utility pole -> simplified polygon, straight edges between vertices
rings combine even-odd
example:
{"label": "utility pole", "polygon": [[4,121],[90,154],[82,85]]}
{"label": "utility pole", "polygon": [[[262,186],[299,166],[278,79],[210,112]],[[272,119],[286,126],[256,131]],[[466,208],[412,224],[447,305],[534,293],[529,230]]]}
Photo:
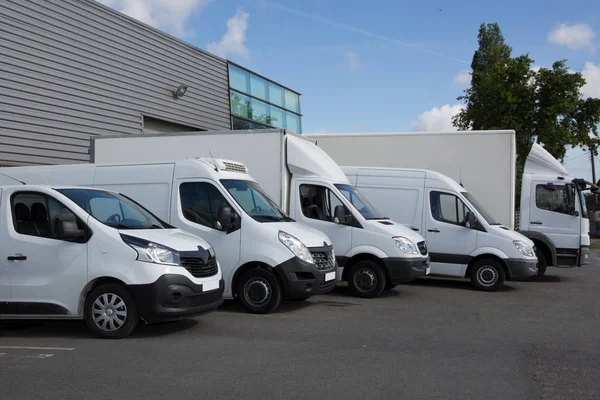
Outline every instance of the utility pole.
{"label": "utility pole", "polygon": [[591,164],[592,172],[592,183],[596,184],[597,183],[596,178],[595,166],[594,153],[592,149],[590,149]]}

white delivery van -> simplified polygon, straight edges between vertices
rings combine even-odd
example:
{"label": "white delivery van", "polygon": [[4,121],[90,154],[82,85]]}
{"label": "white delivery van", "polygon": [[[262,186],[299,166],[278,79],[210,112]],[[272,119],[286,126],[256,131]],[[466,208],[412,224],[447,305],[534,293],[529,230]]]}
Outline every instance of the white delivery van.
{"label": "white delivery van", "polygon": [[205,239],[214,247],[222,268],[225,282],[224,298],[237,298],[250,313],[267,313],[275,310],[283,299],[303,299],[333,290],[336,282],[336,266],[332,243],[326,235],[305,225],[292,221],[264,192],[243,164],[229,160],[201,158],[177,161],[104,164],[66,165],[37,167],[14,167],[1,169],[2,174],[28,183],[69,184],[104,188],[124,193],[142,204],[159,217],[179,228]]}
{"label": "white delivery van", "polygon": [[77,187],[53,187],[30,185],[0,187],[0,212],[2,216],[0,230],[0,319],[84,319],[91,331],[103,337],[120,338],[127,336],[135,329],[141,319],[150,323],[194,315],[215,310],[223,301],[223,278],[213,250],[205,241],[166,224],[137,203],[125,196],[110,191]]}
{"label": "white delivery van", "polygon": [[[533,144],[526,160],[522,178],[520,197],[516,199],[516,142],[514,130],[486,130],[482,131],[412,132],[329,134],[309,134],[303,136],[316,143],[328,153],[337,164],[344,165],[396,168],[420,168],[440,172],[461,183],[486,209],[495,220],[521,233],[535,243],[538,260],[538,275],[544,275],[547,266],[566,267],[580,267],[589,263],[589,223],[584,196],[585,191],[597,192],[598,187],[590,182],[571,176],[561,163],[537,143]],[[520,204],[520,214],[516,216],[515,205]]]}
{"label": "white delivery van", "polygon": [[[392,288],[397,283],[411,281],[427,273],[429,258],[424,238],[419,234],[378,214],[351,185],[337,164],[321,149],[299,135],[290,134],[282,130],[225,131],[107,136],[92,136],[91,151],[92,161],[104,163],[125,162],[187,158],[209,153],[216,157],[221,157],[242,162],[274,201],[295,220],[323,232],[332,240],[339,265],[338,280],[347,280],[351,290],[355,295],[363,297],[377,297],[386,288]],[[251,196],[246,196],[244,202],[251,208]],[[257,246],[258,237],[248,245]]]}
{"label": "white delivery van", "polygon": [[455,181],[444,175],[428,170],[362,167],[341,167],[350,181],[376,207],[394,220],[405,224],[415,231],[422,232],[427,240],[430,257],[431,275],[437,275],[463,278],[467,276],[478,290],[493,291],[501,287],[505,280],[521,280],[537,273],[537,259],[535,255],[533,242],[524,236],[496,222],[479,204],[474,197]]}

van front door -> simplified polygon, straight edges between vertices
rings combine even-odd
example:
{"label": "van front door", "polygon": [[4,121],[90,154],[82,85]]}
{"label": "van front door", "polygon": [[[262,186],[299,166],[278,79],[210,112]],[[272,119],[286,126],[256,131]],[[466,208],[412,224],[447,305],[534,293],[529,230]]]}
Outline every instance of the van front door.
{"label": "van front door", "polygon": [[224,295],[229,297],[232,293],[230,284],[233,272],[240,262],[241,236],[241,229],[239,225],[232,231],[228,231],[222,227],[218,221],[218,216],[223,207],[229,207],[232,211],[236,220],[240,222],[240,216],[236,212],[236,208],[232,206],[221,191],[212,182],[195,179],[191,180],[177,180],[177,190],[173,192],[172,210],[171,214],[173,217],[171,223],[182,229],[198,236],[207,241],[215,250],[217,259],[221,267],[226,283]]}
{"label": "van front door", "polygon": [[[10,278],[8,273],[8,269],[6,263],[0,261],[0,315],[5,314],[9,312],[10,292]],[[2,245],[4,237],[6,233],[3,229],[0,233],[0,256],[4,256],[3,249],[6,247]],[[3,198],[0,202],[0,207],[4,205],[5,200]],[[2,189],[0,189],[0,200],[2,193]],[[2,219],[5,221],[7,219]]]}
{"label": "van front door", "polygon": [[71,210],[50,195],[35,191],[17,190],[5,195],[9,206],[4,208],[1,250],[0,271],[7,271],[10,277],[12,313],[34,315],[64,315],[77,315],[80,295],[87,281],[87,243],[68,241],[58,238],[55,221],[59,217],[63,218],[67,216],[76,220],[83,230],[84,224]]}
{"label": "van front door", "polygon": [[451,193],[429,189],[427,199],[429,212],[424,212],[427,244],[430,256],[431,274],[460,277],[464,277],[470,258],[470,254],[476,249],[478,231],[465,226],[466,216],[469,210],[459,198]]}

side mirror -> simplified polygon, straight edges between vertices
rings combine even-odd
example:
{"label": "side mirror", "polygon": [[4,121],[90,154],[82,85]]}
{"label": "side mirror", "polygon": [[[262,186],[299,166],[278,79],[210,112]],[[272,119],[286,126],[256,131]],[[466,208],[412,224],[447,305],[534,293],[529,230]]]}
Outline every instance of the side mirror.
{"label": "side mirror", "polygon": [[339,205],[335,207],[334,214],[334,222],[338,224],[347,222],[347,215],[345,206],[341,205]]}
{"label": "side mirror", "polygon": [[477,220],[474,214],[470,211],[468,211],[466,217],[467,227],[473,229],[475,228],[477,224]]}
{"label": "side mirror", "polygon": [[217,220],[217,228],[222,230],[229,231],[233,226],[233,211],[229,206],[225,206],[220,208],[218,213]]}
{"label": "side mirror", "polygon": [[74,241],[81,238],[84,234],[84,230],[80,229],[74,216],[60,216],[56,218],[55,227],[56,235],[58,239],[69,241]]}

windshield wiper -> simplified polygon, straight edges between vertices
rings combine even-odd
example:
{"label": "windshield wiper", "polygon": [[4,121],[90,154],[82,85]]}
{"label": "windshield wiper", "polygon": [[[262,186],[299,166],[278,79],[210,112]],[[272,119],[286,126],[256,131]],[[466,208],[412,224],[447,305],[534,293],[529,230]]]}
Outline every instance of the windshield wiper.
{"label": "windshield wiper", "polygon": [[256,218],[262,218],[266,220],[275,221],[285,221],[285,219],[284,217],[280,217],[269,215],[254,215],[251,217]]}
{"label": "windshield wiper", "polygon": [[157,224],[152,224],[151,227],[153,229],[166,229],[162,226]]}
{"label": "windshield wiper", "polygon": [[388,220],[391,218],[387,217],[373,217],[369,218],[365,218],[368,220]]}

